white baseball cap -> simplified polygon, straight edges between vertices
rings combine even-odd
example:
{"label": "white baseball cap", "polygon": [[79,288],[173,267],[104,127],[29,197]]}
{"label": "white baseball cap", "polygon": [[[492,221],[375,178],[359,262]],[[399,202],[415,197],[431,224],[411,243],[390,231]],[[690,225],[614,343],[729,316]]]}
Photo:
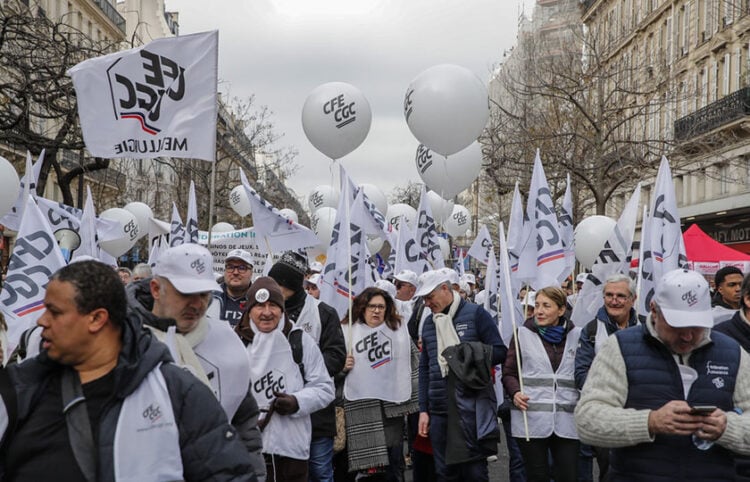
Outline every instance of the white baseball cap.
{"label": "white baseball cap", "polygon": [[465,281],[470,284],[476,284],[476,280],[474,274],[470,273],[465,273],[461,278],[461,280]]}
{"label": "white baseball cap", "polygon": [[397,291],[395,285],[389,281],[385,280],[377,280],[374,285],[375,287],[380,289],[386,292],[392,299],[396,298]]}
{"label": "white baseball cap", "polygon": [[699,327],[710,328],[714,325],[711,306],[711,300],[708,283],[702,275],[694,271],[683,269],[668,271],[657,283],[653,300],[658,306],[665,320],[671,327],[678,328]]}
{"label": "white baseball cap", "polygon": [[252,256],[249,252],[241,249],[236,249],[229,252],[225,258],[225,262],[231,260],[229,259],[234,259],[239,260],[247,264],[252,267],[254,263]]}
{"label": "white baseball cap", "polygon": [[453,269],[446,267],[442,268],[441,267],[438,271],[444,272],[447,277],[448,277],[448,281],[453,285],[458,285],[460,280],[458,272],[457,272]]}
{"label": "white baseball cap", "polygon": [[417,276],[415,272],[410,270],[403,270],[394,276],[394,279],[398,281],[409,283],[416,287],[418,281]]}
{"label": "white baseball cap", "polygon": [[524,307],[528,306],[535,307],[535,302],[536,292],[534,291],[527,291],[527,292],[523,300],[522,299],[522,304]]}
{"label": "white baseball cap", "polygon": [[318,273],[322,272],[323,268],[323,267],[322,263],[315,261],[311,263],[310,262],[309,269],[311,272]]}
{"label": "white baseball cap", "polygon": [[487,292],[483,289],[478,292],[475,296],[475,304],[482,305],[483,305],[485,301],[487,296]]}
{"label": "white baseball cap", "polygon": [[214,278],[213,267],[213,258],[210,252],[204,247],[196,244],[189,243],[178,246],[172,247],[161,253],[153,269],[153,276],[162,277],[170,281],[177,291],[184,294],[190,294],[222,290]]}
{"label": "white baseball cap", "polygon": [[319,273],[316,273],[312,275],[307,279],[303,281],[305,282],[303,283],[312,284],[318,287],[320,286],[319,283],[321,276]]}
{"label": "white baseball cap", "polygon": [[417,284],[418,288],[415,294],[416,297],[429,295],[433,291],[442,283],[450,282],[448,274],[445,270],[442,269],[438,270],[434,270],[425,272],[418,277]]}
{"label": "white baseball cap", "polygon": [[588,275],[588,273],[580,273],[576,276],[575,281],[577,283],[584,283]]}

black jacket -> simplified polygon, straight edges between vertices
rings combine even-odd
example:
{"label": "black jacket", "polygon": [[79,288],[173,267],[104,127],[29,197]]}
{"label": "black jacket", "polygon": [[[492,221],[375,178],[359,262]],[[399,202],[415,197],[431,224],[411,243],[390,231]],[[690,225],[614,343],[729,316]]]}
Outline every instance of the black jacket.
{"label": "black jacket", "polygon": [[[150,332],[143,330],[137,318],[129,316],[122,331],[122,347],[115,370],[116,388],[113,399],[101,415],[96,446],[92,446],[94,439],[88,439],[76,430],[68,430],[72,448],[82,472],[101,482],[114,481],[114,438],[123,400],[134,392],[147,376],[158,364],[166,382],[179,432],[179,440],[185,481],[218,480],[256,480],[248,454],[215,397],[207,387],[187,372],[173,364],[167,347],[153,338]],[[4,403],[17,406],[17,421],[11,421],[14,427],[23,422],[29,415],[50,379],[59,378],[73,384],[74,391],[81,393],[80,381],[77,374],[71,367],[59,364],[49,359],[45,351],[35,358],[6,368],[14,391],[9,395],[15,400],[3,399]],[[85,404],[78,403],[69,410],[69,414],[85,408]],[[7,460],[0,458],[0,480]],[[7,435],[12,438],[13,428],[9,427]],[[76,417],[67,416],[68,424]]]}
{"label": "black jacket", "polygon": [[[346,360],[346,346],[342,328],[337,312],[330,306],[320,301],[318,305],[321,322],[321,333],[318,345],[323,356],[325,365],[331,378],[342,371]],[[332,437],[336,435],[335,402],[327,407],[311,414],[312,430],[312,437]],[[285,301],[285,313],[290,320],[296,322],[308,295],[302,288]]]}

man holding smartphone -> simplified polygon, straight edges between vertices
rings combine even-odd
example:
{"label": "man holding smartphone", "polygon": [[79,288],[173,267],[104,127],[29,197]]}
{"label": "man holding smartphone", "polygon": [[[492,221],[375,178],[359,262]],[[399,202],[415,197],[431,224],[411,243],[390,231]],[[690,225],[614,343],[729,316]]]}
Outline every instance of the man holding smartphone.
{"label": "man holding smartphone", "polygon": [[734,340],[710,330],[713,325],[708,284],[700,273],[680,269],[667,272],[658,283],[650,305],[651,311],[645,323],[616,333],[606,341],[595,357],[576,410],[576,425],[581,440],[592,445],[611,448],[610,470],[611,480],[681,481],[686,480],[734,480],[733,452],[750,455],[750,441],[743,435],[750,431],[750,415],[740,414],[750,409],[750,359]]}

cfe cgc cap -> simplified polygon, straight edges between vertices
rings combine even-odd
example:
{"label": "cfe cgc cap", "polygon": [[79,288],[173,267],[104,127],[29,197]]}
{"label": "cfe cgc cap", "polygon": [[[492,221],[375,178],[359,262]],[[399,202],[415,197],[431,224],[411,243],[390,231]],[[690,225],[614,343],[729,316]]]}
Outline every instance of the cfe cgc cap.
{"label": "cfe cgc cap", "polygon": [[165,278],[170,281],[177,291],[184,294],[190,294],[222,290],[214,278],[213,267],[213,258],[211,254],[206,248],[196,244],[188,243],[178,246],[172,247],[161,253],[155,264],[153,271],[153,276]]}
{"label": "cfe cgc cap", "polygon": [[249,252],[241,249],[236,249],[229,252],[225,258],[225,262],[231,259],[238,260],[243,262],[252,267],[254,264],[252,256]]}
{"label": "cfe cgc cap", "polygon": [[712,314],[711,301],[708,283],[702,275],[694,271],[683,269],[677,269],[665,273],[656,286],[653,300],[658,306],[666,321],[671,327],[678,328],[700,327],[707,328],[712,328],[714,324]]}

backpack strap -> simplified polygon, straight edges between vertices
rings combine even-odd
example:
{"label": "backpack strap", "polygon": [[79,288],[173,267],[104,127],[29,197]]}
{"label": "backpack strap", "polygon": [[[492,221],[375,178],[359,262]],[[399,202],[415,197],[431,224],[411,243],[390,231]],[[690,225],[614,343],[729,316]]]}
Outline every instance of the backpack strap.
{"label": "backpack strap", "polygon": [[302,340],[303,330],[294,330],[290,332],[288,339],[291,348],[294,361],[297,364],[301,374],[304,382],[305,380],[305,369],[303,361],[303,351]]}

